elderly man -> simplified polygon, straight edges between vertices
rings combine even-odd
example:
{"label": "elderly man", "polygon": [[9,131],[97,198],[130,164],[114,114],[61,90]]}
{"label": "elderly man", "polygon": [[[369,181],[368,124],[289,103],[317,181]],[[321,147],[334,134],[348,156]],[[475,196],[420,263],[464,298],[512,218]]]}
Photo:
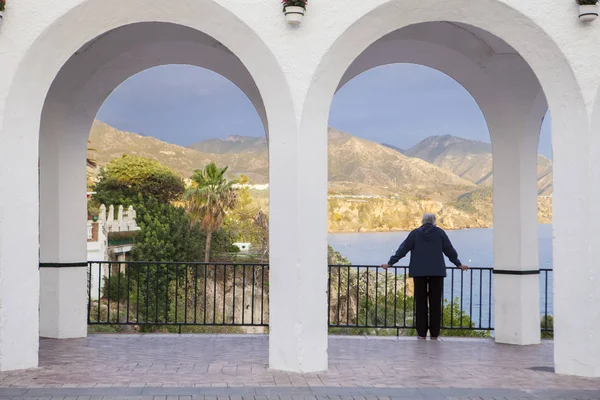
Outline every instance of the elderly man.
{"label": "elderly man", "polygon": [[414,279],[414,293],[416,305],[416,326],[419,339],[425,340],[429,329],[432,340],[437,340],[440,333],[442,318],[443,283],[446,276],[446,266],[444,260],[444,253],[451,262],[463,271],[469,268],[462,264],[446,233],[440,228],[436,226],[436,218],[434,214],[425,214],[422,219],[422,226],[412,231],[391,258],[387,264],[383,264],[382,268],[386,269],[396,263],[410,252],[409,276]]}

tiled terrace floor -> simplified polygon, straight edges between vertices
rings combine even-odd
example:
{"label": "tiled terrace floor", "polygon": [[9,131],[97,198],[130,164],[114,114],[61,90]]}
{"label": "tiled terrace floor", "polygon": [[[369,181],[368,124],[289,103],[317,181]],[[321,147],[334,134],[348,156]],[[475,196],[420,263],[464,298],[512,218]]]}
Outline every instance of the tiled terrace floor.
{"label": "tiled terrace floor", "polygon": [[110,398],[137,399],[202,398],[216,400],[223,398],[234,400],[282,398],[293,400],[307,398],[314,399],[327,398],[361,400],[400,398],[412,399],[501,398],[579,398],[600,399],[600,379],[587,379],[556,375],[552,371],[552,341],[538,346],[516,347],[496,344],[490,340],[476,339],[448,339],[437,342],[423,342],[410,338],[353,338],[331,337],[329,342],[330,370],[321,373],[295,374],[268,370],[268,338],[264,336],[164,335],[92,335],[86,339],[64,340],[40,340],[40,367],[32,370],[0,373],[0,398],[72,398],[93,399]]}

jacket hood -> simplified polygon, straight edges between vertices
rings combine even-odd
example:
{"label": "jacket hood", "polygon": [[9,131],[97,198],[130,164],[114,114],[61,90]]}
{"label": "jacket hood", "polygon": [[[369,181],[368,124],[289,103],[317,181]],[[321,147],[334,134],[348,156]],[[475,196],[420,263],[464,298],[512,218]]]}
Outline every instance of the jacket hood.
{"label": "jacket hood", "polygon": [[419,232],[424,239],[426,241],[430,241],[436,234],[438,229],[435,225],[431,224],[425,224],[418,228]]}

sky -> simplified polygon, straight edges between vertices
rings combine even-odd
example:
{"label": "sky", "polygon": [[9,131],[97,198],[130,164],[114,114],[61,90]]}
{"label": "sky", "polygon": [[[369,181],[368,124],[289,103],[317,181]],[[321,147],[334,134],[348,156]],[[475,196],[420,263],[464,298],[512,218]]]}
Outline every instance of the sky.
{"label": "sky", "polygon": [[[453,79],[434,69],[412,64],[394,64],[376,68],[357,76],[338,91],[333,100],[330,113],[330,126],[371,141],[390,144],[407,149],[430,136],[448,134],[464,138],[489,142],[489,133],[481,111],[469,93]],[[97,118],[119,129],[155,137],[163,141],[184,146],[210,138],[223,138],[233,135],[264,136],[264,127],[254,107],[242,91],[225,78],[211,71],[197,67],[181,65],[167,65],[146,70],[128,79],[113,91],[98,112]],[[549,113],[542,126],[539,150],[541,154],[551,158],[550,129]]]}

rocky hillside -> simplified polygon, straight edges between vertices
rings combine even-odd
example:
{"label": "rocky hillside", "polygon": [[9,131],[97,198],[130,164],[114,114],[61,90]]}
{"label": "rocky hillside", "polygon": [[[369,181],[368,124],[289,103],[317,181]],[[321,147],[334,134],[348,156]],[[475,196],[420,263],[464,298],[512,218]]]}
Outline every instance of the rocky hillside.
{"label": "rocky hillside", "polygon": [[222,139],[211,139],[193,144],[187,147],[206,153],[230,154],[233,153],[250,153],[259,154],[266,158],[267,154],[267,142],[265,137],[250,137],[237,135]]}
{"label": "rocky hillside", "polygon": [[[464,139],[448,135],[442,136],[432,136],[420,142],[413,147],[403,152],[407,156],[419,158],[447,170],[451,171],[455,174],[478,185],[492,185],[492,153],[491,144],[478,141]],[[552,191],[552,161],[540,155],[538,159],[538,194],[543,195],[550,195]]]}
{"label": "rocky hillside", "polygon": [[[474,184],[448,171],[417,158],[411,158],[377,143],[361,139],[330,128],[329,133],[329,172],[330,190],[338,193],[369,194],[418,193],[422,196],[438,198],[448,198],[475,189]],[[197,143],[188,148],[166,143],[151,137],[120,131],[101,122],[95,121],[90,136],[90,147],[98,150],[91,155],[100,165],[104,165],[112,159],[125,153],[156,159],[173,169],[185,177],[189,177],[195,169],[202,168],[208,163],[213,161],[220,165],[228,165],[231,175],[247,175],[256,184],[268,183],[268,156],[266,140],[262,138],[235,136],[225,139],[213,139]]]}
{"label": "rocky hillside", "polygon": [[[474,191],[461,195],[456,201],[446,202],[429,199],[393,198],[330,198],[328,203],[329,211],[329,217],[328,224],[330,232],[364,232],[410,230],[419,226],[422,215],[426,212],[435,213],[438,219],[438,225],[445,229],[486,228],[492,226],[493,222],[492,192],[490,187],[483,186]],[[538,222],[546,224],[552,221],[552,199],[538,197]]]}
{"label": "rocky hillside", "polygon": [[192,176],[194,169],[200,169],[211,162],[229,166],[231,175],[245,174],[257,184],[263,184],[268,182],[268,159],[266,155],[266,144],[264,148],[264,154],[253,155],[237,152],[221,152],[219,147],[211,148],[207,145],[207,151],[203,152],[188,148],[167,143],[151,137],[143,136],[133,133],[120,131],[99,121],[94,121],[90,135],[90,143],[89,147],[95,149],[89,156],[97,161],[101,167],[111,160],[124,154],[136,155],[155,159],[168,166],[185,178]]}
{"label": "rocky hillside", "polygon": [[404,192],[419,192],[423,195],[424,191],[435,197],[434,192],[440,195],[458,191],[463,192],[475,189],[473,183],[461,178],[450,172],[417,158],[411,158],[377,143],[355,137],[330,128],[329,133],[329,175],[330,191],[374,194],[378,191],[385,191],[393,193]]}

